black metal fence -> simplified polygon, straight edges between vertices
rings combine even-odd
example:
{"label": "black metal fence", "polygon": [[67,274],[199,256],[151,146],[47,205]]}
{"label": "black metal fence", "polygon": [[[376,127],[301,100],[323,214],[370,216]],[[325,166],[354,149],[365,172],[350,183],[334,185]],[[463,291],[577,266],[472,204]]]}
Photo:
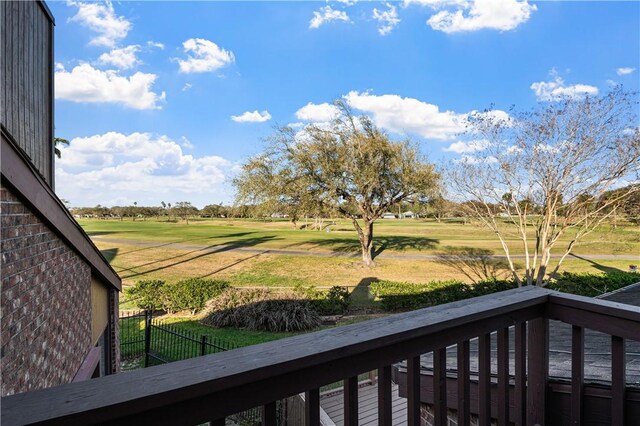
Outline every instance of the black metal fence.
{"label": "black metal fence", "polygon": [[[237,348],[234,344],[217,339],[189,332],[174,325],[164,323],[149,311],[139,311],[125,314],[119,318],[120,326],[120,348],[122,365],[122,370],[127,371],[225,351]],[[276,403],[278,425],[292,425],[299,424],[297,416],[294,421],[292,415],[298,415],[296,408],[299,404],[298,395]],[[257,407],[229,417],[229,421],[240,426],[247,426],[260,425],[262,420],[262,410]]]}
{"label": "black metal fence", "polygon": [[[220,352],[237,348],[234,344],[203,335],[198,335],[182,329],[174,325],[164,323],[153,315],[151,311],[144,311],[126,314],[120,317],[120,336],[121,358],[125,364],[123,369],[132,369],[167,363]],[[137,364],[131,361],[138,361]]]}

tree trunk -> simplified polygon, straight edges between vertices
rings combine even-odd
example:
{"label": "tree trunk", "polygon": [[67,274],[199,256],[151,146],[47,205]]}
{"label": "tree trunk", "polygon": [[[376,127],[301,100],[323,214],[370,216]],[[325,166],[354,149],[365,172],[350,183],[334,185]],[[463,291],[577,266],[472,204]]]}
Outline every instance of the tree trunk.
{"label": "tree trunk", "polygon": [[373,267],[375,265],[373,261],[372,253],[373,245],[373,222],[369,222],[365,221],[364,228],[360,239],[362,252],[362,259],[364,264],[369,267]]}
{"label": "tree trunk", "polygon": [[367,267],[371,267],[375,266],[372,255],[373,243],[373,221],[369,221],[364,218],[364,229],[360,226],[355,218],[352,218],[353,225],[357,232],[361,246],[362,256],[362,261]]}

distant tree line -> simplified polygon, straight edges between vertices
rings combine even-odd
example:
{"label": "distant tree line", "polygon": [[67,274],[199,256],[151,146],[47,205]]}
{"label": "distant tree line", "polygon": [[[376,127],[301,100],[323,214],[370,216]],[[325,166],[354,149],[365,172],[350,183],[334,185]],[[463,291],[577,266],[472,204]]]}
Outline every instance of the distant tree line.
{"label": "distant tree line", "polygon": [[139,206],[136,201],[132,205],[107,207],[98,204],[94,207],[74,207],[69,210],[75,217],[129,220],[144,220],[148,219],[174,221],[180,220],[184,220],[188,222],[189,218],[197,217],[204,218],[224,218],[228,217],[241,218],[252,217],[248,214],[252,210],[242,206],[238,207],[226,206],[222,204],[211,204],[199,209],[190,202],[184,201],[173,203],[166,203],[163,201],[160,206]]}
{"label": "distant tree line", "polygon": [[[75,217],[131,220],[186,220],[190,218],[208,218],[273,219],[285,218],[295,222],[301,221],[305,223],[305,229],[323,230],[328,222],[340,215],[329,208],[319,209],[300,210],[295,219],[289,216],[286,209],[276,208],[269,204],[249,204],[230,206],[222,204],[209,204],[200,209],[188,202],[166,203],[162,202],[160,206],[140,206],[136,205],[107,207],[99,204],[93,207],[74,207],[69,210]],[[388,210],[398,218],[403,218],[405,213],[412,212],[414,218],[425,218],[439,221],[456,219],[462,222],[469,221],[469,202],[455,202],[437,194],[437,196],[404,201]],[[624,199],[611,217],[611,222],[626,221],[640,225],[640,189],[631,196]],[[597,199],[593,199],[584,205],[584,209],[597,210],[609,199],[622,192],[628,192],[630,186],[606,192]],[[531,201],[519,201],[522,208],[525,203],[532,214],[542,214],[543,207]],[[497,217],[503,216],[507,213],[503,204],[489,204],[490,211]],[[511,202],[509,192],[502,195],[507,202]],[[586,194],[582,198],[590,199]]]}

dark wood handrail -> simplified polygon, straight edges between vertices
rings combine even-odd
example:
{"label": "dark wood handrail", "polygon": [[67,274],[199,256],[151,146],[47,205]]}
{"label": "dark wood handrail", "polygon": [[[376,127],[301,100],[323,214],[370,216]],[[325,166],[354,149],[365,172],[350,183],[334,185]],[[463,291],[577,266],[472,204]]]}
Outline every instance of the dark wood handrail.
{"label": "dark wood handrail", "polygon": [[551,292],[548,300],[546,316],[550,319],[557,319],[566,323],[602,332],[611,335],[633,340],[640,341],[640,307],[597,299],[563,293]]}
{"label": "dark wood handrail", "polygon": [[36,423],[57,424],[76,424],[137,422],[158,424],[197,423],[222,417],[371,370],[488,332],[543,315],[550,291],[538,288],[528,287],[350,325],[302,335],[210,356],[201,357],[136,371],[2,398],[2,423],[7,425]]}

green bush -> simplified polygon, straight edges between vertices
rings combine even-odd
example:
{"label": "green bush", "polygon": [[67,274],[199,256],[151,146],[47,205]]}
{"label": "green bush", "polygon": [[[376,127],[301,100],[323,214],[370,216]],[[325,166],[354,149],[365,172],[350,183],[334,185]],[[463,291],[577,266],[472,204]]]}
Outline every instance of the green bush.
{"label": "green bush", "polygon": [[435,281],[425,284],[415,284],[403,282],[380,281],[371,284],[370,288],[375,297],[379,300],[383,309],[390,311],[412,310],[447,303],[479,296],[517,287],[515,283],[508,281],[493,280],[480,282],[476,284],[468,284],[454,280],[447,281]]}
{"label": "green bush", "polygon": [[300,331],[312,329],[318,327],[321,323],[319,315],[312,309],[310,301],[305,299],[298,293],[277,294],[264,290],[231,289],[212,302],[208,307],[210,311],[201,322],[217,327],[234,327],[260,331],[281,332]]}
{"label": "green bush", "polygon": [[163,296],[162,301],[164,309],[169,312],[176,312],[184,310],[189,310],[194,314],[202,310],[208,301],[219,295],[230,286],[228,283],[223,281],[199,279],[197,278],[182,280],[174,284],[166,285],[163,289]]}
{"label": "green bush", "polygon": [[[497,280],[480,281],[476,284],[468,284],[458,281],[434,281],[427,284],[416,284],[400,282],[382,281],[372,283],[369,288],[379,301],[383,309],[390,311],[412,310],[466,299],[516,288],[517,284],[513,281]],[[640,281],[640,274],[614,271],[606,274],[573,273],[565,272],[548,284],[546,288],[563,292],[586,296],[593,297],[615,290]]]}
{"label": "green bush", "polygon": [[640,282],[640,274],[617,271],[613,271],[605,274],[575,273],[564,272],[558,277],[547,285],[548,289],[574,294],[591,297],[595,297],[608,292],[613,291],[631,284]]}
{"label": "green bush", "polygon": [[126,289],[125,291],[128,299],[132,300],[135,305],[140,309],[155,311],[156,310],[162,308],[164,296],[163,296],[166,285],[165,281],[161,280],[142,280],[137,282],[136,282],[134,286]]}
{"label": "green bush", "polygon": [[351,296],[348,290],[344,287],[338,286],[334,286],[325,292],[318,290],[314,287],[295,286],[295,292],[302,295],[309,300],[313,309],[320,315],[335,315],[344,314],[348,309],[351,304]]}

